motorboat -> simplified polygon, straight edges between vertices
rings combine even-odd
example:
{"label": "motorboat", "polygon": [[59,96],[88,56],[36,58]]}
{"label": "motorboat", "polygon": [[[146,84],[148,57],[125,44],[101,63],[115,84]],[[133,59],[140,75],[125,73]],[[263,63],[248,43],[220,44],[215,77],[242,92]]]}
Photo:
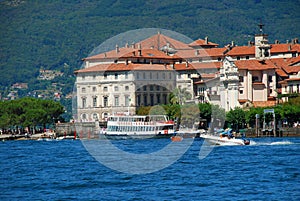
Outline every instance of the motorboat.
{"label": "motorboat", "polygon": [[208,141],[210,144],[215,145],[249,145],[251,140],[243,138],[238,138],[234,137],[232,133],[232,129],[227,129],[225,130],[221,130],[213,134],[207,133],[201,134],[200,137]]}

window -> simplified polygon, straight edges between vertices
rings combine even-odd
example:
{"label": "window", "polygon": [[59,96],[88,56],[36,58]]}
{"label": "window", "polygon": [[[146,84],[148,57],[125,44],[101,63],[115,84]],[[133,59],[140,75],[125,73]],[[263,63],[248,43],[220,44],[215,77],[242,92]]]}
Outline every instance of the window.
{"label": "window", "polygon": [[249,60],[249,56],[246,56],[246,60]]}
{"label": "window", "polygon": [[143,79],[146,79],[146,75],[144,71],[143,75]]}
{"label": "window", "polygon": [[97,79],[96,78],[96,75],[93,75],[93,80]]}
{"label": "window", "polygon": [[119,90],[118,86],[115,86],[114,89],[114,91],[119,91]]}
{"label": "window", "polygon": [[143,90],[146,91],[147,91],[147,86],[143,86]]}
{"label": "window", "polygon": [[152,85],[150,85],[150,91],[153,91],[154,90],[154,86]]}
{"label": "window", "polygon": [[104,87],[103,90],[105,92],[109,91],[108,90],[108,87]]}
{"label": "window", "polygon": [[82,76],[82,80],[85,80],[85,76]]}
{"label": "window", "polygon": [[136,75],[138,80],[139,80],[139,74],[138,71]]}
{"label": "window", "polygon": [[152,94],[150,94],[150,105],[154,105],[154,95]]}
{"label": "window", "polygon": [[130,102],[130,98],[127,94],[125,97],[125,106],[129,106]]}
{"label": "window", "polygon": [[114,103],[115,106],[119,106],[119,96],[115,96]]}
{"label": "window", "polygon": [[239,76],[239,82],[244,82],[244,77],[243,76]]}
{"label": "window", "polygon": [[107,107],[108,105],[108,97],[106,96],[104,97],[103,98],[103,103],[104,107]]}
{"label": "window", "polygon": [[86,88],[84,86],[82,89],[82,93],[86,93]]}
{"label": "window", "polygon": [[141,104],[141,95],[138,95],[137,98],[137,105],[140,106]]}
{"label": "window", "polygon": [[222,58],[218,57],[218,61],[221,61],[221,59]]}
{"label": "window", "polygon": [[95,112],[93,115],[93,119],[96,120],[98,120],[98,116]]}
{"label": "window", "polygon": [[162,74],[163,79],[165,79],[165,73]]}
{"label": "window", "polygon": [[147,95],[144,95],[144,105],[147,105]]}
{"label": "window", "polygon": [[115,73],[115,79],[118,79],[118,75],[119,74]]}
{"label": "window", "polygon": [[188,78],[191,78],[191,74],[188,74]]}
{"label": "window", "polygon": [[108,74],[104,73],[104,79],[107,79],[107,75]]}
{"label": "window", "polygon": [[152,79],[152,72],[150,72],[150,79]]}
{"label": "window", "polygon": [[237,59],[238,60],[242,59],[238,56]]}
{"label": "window", "polygon": [[92,89],[93,92],[96,92],[97,90],[96,86],[95,88],[94,86]]}
{"label": "window", "polygon": [[84,96],[82,99],[82,108],[86,108],[86,98]]}
{"label": "window", "polygon": [[170,72],[169,74],[169,78],[171,81],[172,77],[172,74]]}
{"label": "window", "polygon": [[129,86],[125,86],[125,91],[129,91]]}
{"label": "window", "polygon": [[158,91],[160,90],[160,86],[157,85],[156,88],[157,92]]}
{"label": "window", "polygon": [[157,96],[157,103],[160,104],[161,102],[160,98],[160,94],[155,95]]}
{"label": "window", "polygon": [[97,96],[93,97],[93,107],[97,107],[97,97],[95,97]]}
{"label": "window", "polygon": [[242,93],[243,95],[243,90],[242,89],[239,91],[241,95]]}
{"label": "window", "polygon": [[125,79],[128,79],[128,72],[125,72]]}
{"label": "window", "polygon": [[259,82],[259,80],[258,76],[253,76],[252,78],[252,82]]}
{"label": "window", "polygon": [[271,82],[273,81],[272,77],[273,78],[270,74],[268,77],[268,81]]}
{"label": "window", "polygon": [[181,79],[182,78],[180,73],[179,75],[178,73],[178,79]]}

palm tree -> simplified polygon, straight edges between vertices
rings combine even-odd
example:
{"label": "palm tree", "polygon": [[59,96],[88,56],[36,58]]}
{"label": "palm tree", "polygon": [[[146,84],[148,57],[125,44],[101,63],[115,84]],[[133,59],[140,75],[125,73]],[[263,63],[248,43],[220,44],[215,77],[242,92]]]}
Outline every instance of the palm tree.
{"label": "palm tree", "polygon": [[175,88],[171,94],[170,95],[170,103],[173,104],[178,104],[182,105],[187,101],[185,100],[190,100],[192,97],[191,93],[186,89],[188,88]]}

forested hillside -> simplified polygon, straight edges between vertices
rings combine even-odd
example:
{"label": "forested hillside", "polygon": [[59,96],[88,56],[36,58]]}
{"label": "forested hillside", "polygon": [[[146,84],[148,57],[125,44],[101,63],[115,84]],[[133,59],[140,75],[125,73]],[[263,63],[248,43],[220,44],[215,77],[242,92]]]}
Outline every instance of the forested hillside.
{"label": "forested hillside", "polygon": [[107,39],[120,33],[133,29],[154,27],[176,31],[193,39],[203,38],[209,35],[209,40],[222,46],[234,40],[238,45],[243,45],[253,39],[253,35],[258,32],[257,24],[261,21],[265,24],[264,31],[268,33],[271,43],[276,39],[284,42],[288,39],[299,37],[300,23],[300,0],[295,0],[250,0],[246,1],[234,0],[213,0],[209,1],[203,0],[150,0],[146,1],[140,0],[49,0],[42,1],[27,0],[5,0],[0,2],[0,18],[1,22],[0,37],[0,72],[1,76],[0,83],[1,94],[5,93],[6,87],[18,82],[27,82],[29,89],[46,87],[51,85],[51,81],[44,82],[37,79],[40,69],[58,70],[64,73],[63,77],[59,77],[54,81],[63,83],[66,88],[71,91],[74,79],[73,70],[81,67],[81,59],[85,57],[97,46]]}

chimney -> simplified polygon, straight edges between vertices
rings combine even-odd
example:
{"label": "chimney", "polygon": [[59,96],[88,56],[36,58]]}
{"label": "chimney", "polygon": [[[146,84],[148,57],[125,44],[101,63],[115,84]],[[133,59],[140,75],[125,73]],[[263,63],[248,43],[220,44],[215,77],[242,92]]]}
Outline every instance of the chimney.
{"label": "chimney", "polygon": [[231,47],[235,47],[235,44],[233,40],[231,43]]}
{"label": "chimney", "polygon": [[126,48],[130,48],[129,47],[128,41],[125,45]]}
{"label": "chimney", "polygon": [[199,54],[199,50],[195,50],[195,56],[198,56]]}
{"label": "chimney", "polygon": [[289,44],[289,40],[286,40],[286,43]]}
{"label": "chimney", "polygon": [[141,50],[142,48],[141,49],[141,45],[142,44],[138,43],[138,49]]}
{"label": "chimney", "polygon": [[105,51],[104,55],[105,59],[107,57],[106,53]]}
{"label": "chimney", "polygon": [[134,41],[131,45],[132,48],[135,49],[135,44]]}
{"label": "chimney", "polygon": [[248,41],[248,46],[251,47],[252,46],[251,41]]}
{"label": "chimney", "polygon": [[188,68],[188,61],[186,61],[186,68]]}
{"label": "chimney", "polygon": [[291,49],[291,45],[288,46],[288,51],[291,51],[292,47]]}
{"label": "chimney", "polygon": [[206,36],[205,39],[205,44],[208,44],[208,36]]}
{"label": "chimney", "polygon": [[279,44],[280,43],[279,40],[275,40],[275,44]]}
{"label": "chimney", "polygon": [[142,56],[142,50],[140,48],[138,51],[138,56]]}
{"label": "chimney", "polygon": [[119,52],[119,48],[117,44],[116,46],[116,52],[118,55]]}
{"label": "chimney", "polygon": [[294,40],[294,44],[298,44],[298,38],[295,38]]}

